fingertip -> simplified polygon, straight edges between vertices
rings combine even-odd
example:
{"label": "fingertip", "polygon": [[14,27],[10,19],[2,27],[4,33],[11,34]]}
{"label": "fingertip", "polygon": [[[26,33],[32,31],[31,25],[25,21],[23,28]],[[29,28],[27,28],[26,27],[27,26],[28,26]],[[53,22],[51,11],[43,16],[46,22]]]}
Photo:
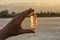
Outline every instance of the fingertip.
{"label": "fingertip", "polygon": [[32,8],[28,9],[31,10],[32,10]]}
{"label": "fingertip", "polygon": [[35,31],[32,31],[32,33],[35,33]]}
{"label": "fingertip", "polygon": [[31,8],[27,9],[30,11],[33,9]]}
{"label": "fingertip", "polygon": [[34,9],[30,8],[29,10],[29,14],[30,13],[34,12]]}

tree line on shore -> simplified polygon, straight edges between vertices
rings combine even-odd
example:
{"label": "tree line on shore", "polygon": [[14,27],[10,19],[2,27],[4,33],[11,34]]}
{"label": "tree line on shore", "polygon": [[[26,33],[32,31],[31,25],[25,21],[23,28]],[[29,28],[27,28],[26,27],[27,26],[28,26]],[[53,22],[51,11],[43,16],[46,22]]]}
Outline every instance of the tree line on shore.
{"label": "tree line on shore", "polygon": [[11,18],[17,15],[17,13],[13,12],[9,13],[9,11],[8,10],[4,10],[0,12],[0,18]]}
{"label": "tree line on shore", "polygon": [[[58,12],[51,12],[47,11],[49,12],[43,12],[41,11],[36,13],[37,17],[60,17],[60,13]],[[17,15],[19,14],[14,12],[11,12],[10,14],[8,10],[2,10],[4,11],[0,11],[0,18],[11,18],[16,16]]]}

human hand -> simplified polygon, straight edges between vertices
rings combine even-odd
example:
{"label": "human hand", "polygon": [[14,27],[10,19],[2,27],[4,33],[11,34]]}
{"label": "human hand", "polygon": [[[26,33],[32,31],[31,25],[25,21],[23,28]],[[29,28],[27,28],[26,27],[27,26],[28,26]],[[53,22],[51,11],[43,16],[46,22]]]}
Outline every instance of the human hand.
{"label": "human hand", "polygon": [[[34,9],[31,9],[31,8],[27,10],[22,12],[22,13],[19,14],[10,21],[1,31],[2,31],[2,34],[0,32],[0,35],[4,34],[6,35],[5,38],[8,36],[21,34],[28,33],[33,33],[35,32],[31,29],[23,29],[22,27],[22,23],[26,16],[32,14],[30,13],[34,12]],[[7,36],[7,34],[8,34],[8,35]],[[3,36],[2,37],[3,39]]]}

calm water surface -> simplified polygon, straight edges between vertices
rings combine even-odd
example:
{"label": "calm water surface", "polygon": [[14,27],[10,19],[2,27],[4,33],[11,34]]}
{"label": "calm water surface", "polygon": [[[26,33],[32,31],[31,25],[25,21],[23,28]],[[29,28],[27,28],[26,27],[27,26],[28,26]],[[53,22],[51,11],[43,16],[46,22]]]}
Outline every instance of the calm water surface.
{"label": "calm water surface", "polygon": [[[33,34],[34,33],[20,35],[11,37],[5,40],[60,40],[60,17],[39,17],[41,18],[37,18],[37,27],[35,31],[37,32]],[[5,24],[9,24],[7,23],[13,19],[11,18],[5,18],[1,19],[0,17],[0,29],[1,29],[5,26],[7,25]],[[30,25],[29,18],[26,18],[23,23],[22,26],[25,28],[31,28]]]}

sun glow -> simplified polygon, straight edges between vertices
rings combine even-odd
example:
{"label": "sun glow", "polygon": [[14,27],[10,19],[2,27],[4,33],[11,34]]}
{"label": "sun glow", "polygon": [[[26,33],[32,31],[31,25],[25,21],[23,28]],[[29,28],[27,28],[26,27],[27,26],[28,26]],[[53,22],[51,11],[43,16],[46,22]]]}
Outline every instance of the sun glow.
{"label": "sun glow", "polygon": [[[50,4],[51,3],[56,3],[60,4],[60,0],[0,0],[0,4],[5,4],[16,3],[35,3],[38,7],[39,3],[45,3]],[[55,5],[56,4],[54,4],[54,5]]]}
{"label": "sun glow", "polygon": [[40,3],[35,3],[36,6],[40,6]]}

